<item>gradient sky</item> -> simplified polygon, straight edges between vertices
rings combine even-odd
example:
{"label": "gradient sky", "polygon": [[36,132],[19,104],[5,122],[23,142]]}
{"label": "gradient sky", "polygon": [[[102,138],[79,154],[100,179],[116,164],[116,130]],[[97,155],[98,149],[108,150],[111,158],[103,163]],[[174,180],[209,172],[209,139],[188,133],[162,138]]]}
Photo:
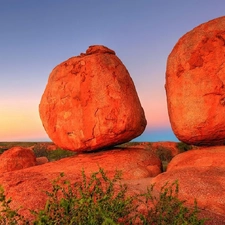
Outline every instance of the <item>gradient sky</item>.
{"label": "gradient sky", "polygon": [[198,25],[209,20],[225,15],[225,0],[219,0],[127,0],[17,0],[0,0],[0,135],[0,141],[38,141],[47,140],[48,136],[45,132],[39,117],[38,106],[50,73],[55,66],[71,57],[86,51],[88,46],[96,44],[104,45],[114,50],[128,70],[134,82],[148,122],[146,130],[137,140],[141,141],[176,140],[169,123],[164,85],[165,81],[165,74],[167,57],[180,37]]}

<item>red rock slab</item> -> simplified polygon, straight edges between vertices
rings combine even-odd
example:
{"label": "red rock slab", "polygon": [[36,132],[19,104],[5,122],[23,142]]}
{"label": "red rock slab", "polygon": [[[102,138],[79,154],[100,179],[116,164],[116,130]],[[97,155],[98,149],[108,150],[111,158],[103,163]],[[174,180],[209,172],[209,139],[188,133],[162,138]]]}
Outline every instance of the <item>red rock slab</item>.
{"label": "red rock slab", "polygon": [[179,183],[179,189],[180,187],[179,196],[180,198],[186,200],[188,205],[193,205],[195,199],[197,200],[198,206],[202,209],[210,211],[216,214],[225,215],[225,165],[224,161],[225,155],[225,145],[220,147],[212,147],[204,149],[198,150],[191,150],[187,152],[175,156],[169,164],[167,172],[161,174],[152,179],[151,183],[155,183],[158,190],[167,182],[172,183],[177,180]]}
{"label": "red rock slab", "polygon": [[207,167],[224,168],[225,166],[225,146],[213,146],[215,147],[202,148],[198,150],[190,150],[186,152],[179,154],[171,160],[167,167],[167,171],[176,170],[176,169],[180,170],[181,168],[185,168],[189,167],[193,168],[194,167],[200,168],[201,167],[205,168]]}
{"label": "red rock slab", "polygon": [[[29,218],[31,217],[28,209],[38,210],[44,207],[47,197],[44,191],[50,191],[52,186],[51,182],[58,177],[60,173],[64,173],[66,178],[72,183],[81,179],[81,172],[83,168],[87,176],[90,176],[90,174],[99,170],[99,167],[103,168],[107,175],[112,178],[114,176],[116,169],[122,171],[123,175],[123,180],[135,180],[153,177],[161,173],[161,161],[153,154],[149,150],[133,149],[116,149],[112,150],[104,151],[96,153],[82,154],[68,158],[62,159],[58,161],[46,163],[41,165],[28,168],[12,172],[8,172],[0,175],[0,184],[4,187],[7,198],[12,197],[11,207],[14,208],[24,207],[20,211],[21,214]],[[140,188],[138,185],[136,189]]]}

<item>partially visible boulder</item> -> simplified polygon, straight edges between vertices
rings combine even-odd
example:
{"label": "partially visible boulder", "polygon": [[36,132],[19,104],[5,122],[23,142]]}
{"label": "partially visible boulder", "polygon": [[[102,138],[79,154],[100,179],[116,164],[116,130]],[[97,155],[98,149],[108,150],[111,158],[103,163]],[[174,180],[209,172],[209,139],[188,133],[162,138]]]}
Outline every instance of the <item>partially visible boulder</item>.
{"label": "partially visible boulder", "polygon": [[224,209],[225,201],[225,164],[224,160],[225,156],[225,146],[218,146],[216,147],[203,148],[199,150],[191,150],[187,152],[175,156],[169,164],[166,172],[159,175],[152,179],[151,183],[155,183],[155,187],[160,191],[161,187],[167,183],[167,182],[172,183],[178,180],[179,186],[179,197],[184,200],[186,200],[186,204],[193,207],[196,198],[199,208],[203,210],[207,210],[215,214],[225,215],[225,207]]}
{"label": "partially visible boulder", "polygon": [[71,58],[55,67],[49,77],[48,83],[42,97],[39,107],[40,116],[44,127],[47,133],[54,143],[61,148],[79,152],[84,151],[91,151],[99,149],[129,141],[142,134],[146,126],[146,121],[143,109],[141,105],[133,82],[126,68],[116,55],[114,51],[104,46],[97,46],[90,46],[86,53],[76,57]]}
{"label": "partially visible boulder", "polygon": [[215,147],[202,148],[199,150],[190,150],[186,152],[179,154],[171,160],[172,161],[168,164],[167,171],[170,171],[179,170],[183,168],[191,167],[191,168],[195,167],[202,168],[200,167],[207,168],[205,167],[225,168],[225,146],[213,146]]}
{"label": "partially visible boulder", "polygon": [[225,143],[225,68],[225,17],[220,17],[200,25],[184,35],[179,40],[168,57],[166,75],[166,90],[168,109],[171,125],[174,133],[180,141],[190,144],[199,145],[219,145]]}
{"label": "partially visible boulder", "polygon": [[13,147],[3,152],[0,156],[0,173],[17,170],[23,169],[29,167],[35,166],[36,164],[36,158],[33,151],[31,149],[19,147]]}
{"label": "partially visible boulder", "polygon": [[49,162],[48,158],[43,156],[44,157],[37,157],[36,160],[36,165],[41,165]]}

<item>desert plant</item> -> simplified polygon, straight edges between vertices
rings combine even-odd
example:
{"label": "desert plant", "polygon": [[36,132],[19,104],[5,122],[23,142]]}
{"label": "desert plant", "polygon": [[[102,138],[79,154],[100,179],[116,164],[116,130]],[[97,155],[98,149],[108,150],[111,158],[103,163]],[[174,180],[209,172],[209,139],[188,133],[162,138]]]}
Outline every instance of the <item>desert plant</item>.
{"label": "desert plant", "polygon": [[128,142],[115,146],[117,147],[122,148],[133,147],[141,145],[140,144],[140,142],[136,142],[130,141],[132,142]]}
{"label": "desert plant", "polygon": [[[177,181],[171,184],[167,183],[162,187],[158,195],[155,194],[154,185],[151,185],[144,194],[135,194],[129,197],[127,193],[127,186],[120,183],[121,176],[121,172],[117,171],[111,180],[101,167],[98,172],[92,173],[89,178],[82,170],[82,179],[72,184],[64,178],[64,174],[62,172],[59,177],[52,182],[52,191],[46,193],[48,198],[44,209],[39,211],[30,211],[35,217],[34,222],[29,222],[20,215],[17,210],[11,210],[10,205],[11,199],[7,200],[4,194],[4,190],[0,188],[0,224],[13,225],[17,224],[24,225],[57,225],[61,224],[76,225],[74,224],[84,225],[88,224],[92,225],[96,225],[100,224],[105,225],[133,224],[148,225],[148,224],[155,225],[201,225],[205,223],[206,219],[198,219],[198,212],[197,201],[195,203],[194,209],[185,208],[184,202],[178,198],[179,190],[179,186]],[[144,205],[144,211],[139,210],[139,205]]]}
{"label": "desert plant", "polygon": [[189,145],[183,142],[178,142],[176,145],[176,146],[180,151],[181,152],[187,151],[193,149],[193,146],[191,145]]}
{"label": "desert plant", "polygon": [[199,219],[198,216],[199,211],[197,206],[197,202],[195,201],[194,209],[190,209],[184,206],[185,201],[183,201],[178,198],[179,188],[178,182],[176,181],[170,185],[167,183],[162,187],[158,197],[155,195],[153,195],[153,191],[154,185],[147,189],[147,193],[143,194],[145,200],[144,202],[147,208],[145,214],[138,215],[140,220],[143,225],[149,225],[147,224],[156,225],[187,225],[191,224],[198,225],[203,225],[207,219]]}
{"label": "desert plant", "polygon": [[[119,190],[116,192],[115,186],[117,182],[121,177],[120,172],[116,172],[114,177],[112,180],[107,177],[103,169],[100,168],[98,172],[92,174],[89,180],[83,170],[82,173],[82,182],[76,182],[72,185],[69,181],[64,181],[63,183],[59,183],[60,179],[55,180],[53,183],[53,188],[52,192],[46,192],[49,198],[46,204],[45,209],[38,212],[33,212],[37,217],[34,224],[38,225],[47,224],[45,225],[70,224],[109,224],[119,224],[120,219],[124,223],[129,222],[129,214],[133,211],[134,207],[132,203],[134,198],[125,196],[127,189],[126,185],[119,184]],[[63,174],[59,177],[62,178]]]}
{"label": "desert plant", "polygon": [[158,156],[162,163],[162,168],[163,172],[165,172],[167,168],[168,163],[170,162],[173,157],[170,149],[167,148],[163,146],[159,146],[155,149],[157,150],[155,151],[157,156]]}
{"label": "desert plant", "polygon": [[170,149],[167,148],[162,146],[158,146],[156,150],[156,155],[159,157],[161,161],[165,161],[167,162],[171,161],[171,160],[173,157]]}
{"label": "desert plant", "polygon": [[4,193],[4,190],[2,186],[0,186],[0,224],[9,225],[17,225],[19,224],[26,225],[30,223],[22,216],[18,213],[18,210],[20,209],[15,210],[11,209],[10,205],[11,199],[6,199],[6,197]]}
{"label": "desert plant", "polygon": [[44,146],[35,146],[33,150],[36,157],[43,157],[43,156],[48,158],[49,161],[55,161],[63,158],[72,156],[76,155],[76,153],[71,151],[65,150],[59,148],[55,150],[49,150]]}

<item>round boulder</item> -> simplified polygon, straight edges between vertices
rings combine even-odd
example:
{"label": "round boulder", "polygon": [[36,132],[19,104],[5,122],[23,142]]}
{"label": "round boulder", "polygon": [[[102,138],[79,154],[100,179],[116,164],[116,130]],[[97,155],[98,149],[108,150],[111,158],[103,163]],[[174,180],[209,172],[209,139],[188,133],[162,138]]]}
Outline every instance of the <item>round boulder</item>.
{"label": "round boulder", "polygon": [[31,149],[19,147],[14,147],[7,150],[0,155],[0,173],[1,173],[18,170],[34,166],[36,165],[36,158],[34,153]]}
{"label": "round boulder", "polygon": [[61,148],[79,152],[84,151],[91,151],[129,141],[143,133],[146,126],[146,121],[143,109],[141,105],[133,82],[126,68],[118,57],[116,56],[114,51],[104,46],[90,46],[85,54],[71,58],[55,67],[51,73],[45,90],[42,97],[39,107],[40,116],[44,127],[47,133],[54,143]]}
{"label": "round boulder", "polygon": [[217,145],[225,143],[225,68],[225,17],[221,17],[200,25],[184,35],[177,43],[168,57],[166,75],[166,89],[168,109],[172,129],[179,140],[189,144],[200,145]]}

